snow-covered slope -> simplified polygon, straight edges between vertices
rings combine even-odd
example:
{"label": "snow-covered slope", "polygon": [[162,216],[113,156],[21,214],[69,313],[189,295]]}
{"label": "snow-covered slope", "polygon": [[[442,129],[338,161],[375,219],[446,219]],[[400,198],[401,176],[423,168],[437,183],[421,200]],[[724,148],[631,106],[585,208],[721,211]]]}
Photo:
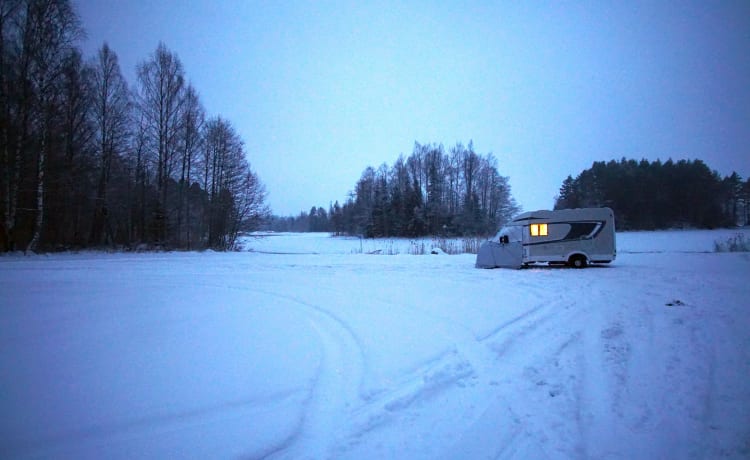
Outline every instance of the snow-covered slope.
{"label": "snow-covered slope", "polygon": [[618,234],[618,259],[611,265],[586,269],[475,270],[473,256],[381,256],[357,254],[360,240],[329,239],[324,235],[278,235],[262,241],[247,241],[251,253],[87,254],[0,258],[0,458],[519,458],[746,458],[750,456],[750,254],[709,252],[726,231]]}

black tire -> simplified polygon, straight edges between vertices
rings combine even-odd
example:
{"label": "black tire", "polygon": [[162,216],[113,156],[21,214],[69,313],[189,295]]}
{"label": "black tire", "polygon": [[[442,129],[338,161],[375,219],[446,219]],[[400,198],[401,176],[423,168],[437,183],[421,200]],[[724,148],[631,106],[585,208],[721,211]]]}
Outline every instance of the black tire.
{"label": "black tire", "polygon": [[580,254],[570,256],[569,263],[571,267],[579,269],[586,268],[588,264],[586,257]]}

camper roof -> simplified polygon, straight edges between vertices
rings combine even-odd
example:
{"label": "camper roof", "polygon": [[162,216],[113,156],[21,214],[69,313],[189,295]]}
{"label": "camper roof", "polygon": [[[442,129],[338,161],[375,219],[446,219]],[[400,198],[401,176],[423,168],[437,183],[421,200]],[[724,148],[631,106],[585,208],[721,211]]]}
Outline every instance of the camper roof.
{"label": "camper roof", "polygon": [[536,220],[558,220],[562,221],[573,220],[594,220],[605,219],[613,213],[612,209],[605,207],[600,208],[580,208],[557,210],[540,210],[527,212],[520,214],[513,219],[512,222],[518,222]]}

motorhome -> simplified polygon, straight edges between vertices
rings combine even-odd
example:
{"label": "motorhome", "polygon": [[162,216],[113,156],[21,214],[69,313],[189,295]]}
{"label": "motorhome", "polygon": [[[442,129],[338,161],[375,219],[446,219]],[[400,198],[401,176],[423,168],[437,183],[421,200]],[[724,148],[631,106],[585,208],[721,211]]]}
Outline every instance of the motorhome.
{"label": "motorhome", "polygon": [[616,244],[614,214],[611,208],[584,208],[549,211],[543,210],[523,213],[515,217],[492,238],[482,244],[477,255],[476,268],[520,268],[537,263],[564,264],[577,268],[583,268],[592,263],[609,263],[616,258]]}

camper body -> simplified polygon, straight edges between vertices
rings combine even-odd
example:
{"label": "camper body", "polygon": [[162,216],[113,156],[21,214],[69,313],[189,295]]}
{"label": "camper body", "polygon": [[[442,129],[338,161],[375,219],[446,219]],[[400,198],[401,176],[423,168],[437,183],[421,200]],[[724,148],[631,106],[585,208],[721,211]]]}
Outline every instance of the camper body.
{"label": "camper body", "polygon": [[543,210],[523,213],[515,217],[491,239],[483,243],[477,255],[476,268],[494,268],[498,267],[517,268],[537,263],[566,264],[580,269],[591,263],[609,263],[616,258],[616,248],[614,214],[610,208],[580,208],[553,211]]}

